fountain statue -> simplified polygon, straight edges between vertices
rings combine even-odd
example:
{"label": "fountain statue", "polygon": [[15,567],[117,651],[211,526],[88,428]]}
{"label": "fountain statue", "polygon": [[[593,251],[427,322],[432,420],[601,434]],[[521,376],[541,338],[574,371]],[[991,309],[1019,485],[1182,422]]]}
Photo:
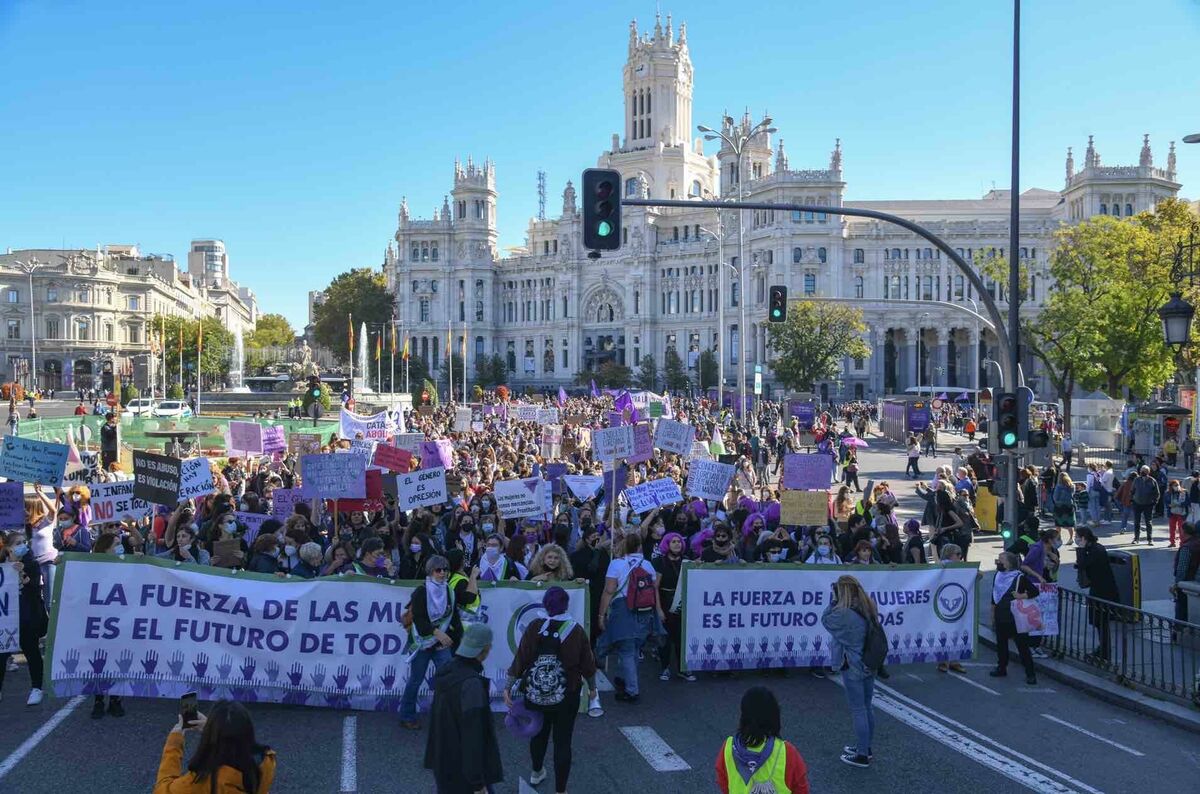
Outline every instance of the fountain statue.
{"label": "fountain statue", "polygon": [[231,363],[229,371],[229,392],[244,393],[251,391],[244,384],[244,373],[245,361],[244,340],[242,334],[235,332]]}

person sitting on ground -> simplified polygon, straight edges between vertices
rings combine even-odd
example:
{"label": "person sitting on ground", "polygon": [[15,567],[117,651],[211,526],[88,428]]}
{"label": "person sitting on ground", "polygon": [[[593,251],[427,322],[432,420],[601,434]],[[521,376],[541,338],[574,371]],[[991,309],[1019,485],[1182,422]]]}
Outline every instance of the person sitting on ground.
{"label": "person sitting on ground", "polygon": [[[162,753],[153,794],[208,794],[213,791],[222,794],[269,794],[277,767],[274,750],[257,742],[250,714],[240,702],[221,700],[214,704],[209,716],[198,713],[196,721],[184,726],[182,715],[169,733]],[[199,745],[183,772],[184,731],[196,731],[201,733]]]}

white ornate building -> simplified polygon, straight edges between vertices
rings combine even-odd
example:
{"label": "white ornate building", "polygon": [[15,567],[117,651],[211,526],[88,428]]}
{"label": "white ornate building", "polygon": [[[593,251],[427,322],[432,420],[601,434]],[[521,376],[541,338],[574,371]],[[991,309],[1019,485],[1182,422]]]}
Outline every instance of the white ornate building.
{"label": "white ornate building", "polygon": [[[477,357],[499,353],[507,359],[513,384],[568,384],[578,372],[612,359],[635,369],[642,356],[654,355],[661,371],[665,350],[674,347],[687,363],[696,361],[686,353],[714,348],[722,334],[726,383],[734,384],[743,340],[749,366],[770,361],[766,343],[767,285],[786,284],[791,296],[850,299],[864,310],[872,357],[845,361],[840,379],[820,385],[822,393],[841,398],[872,397],[920,386],[972,388],[989,382],[982,360],[996,352],[994,334],[950,302],[973,309],[974,292],[948,260],[921,238],[890,224],[821,213],[746,212],[744,285],[724,262],[739,268],[736,211],[623,208],[623,248],[592,261],[582,249],[580,217],[573,185],[567,182],[560,217],[530,221],[525,247],[504,258],[497,252],[495,164],[455,162],[453,188],[429,219],[416,219],[402,199],[394,240],[388,243],[383,267],[396,294],[399,323],[413,337],[414,351],[436,369],[442,362],[448,328],[458,352],[465,336],[469,380]],[[670,17],[644,37],[631,22],[623,76],[624,124],[595,164],[622,172],[624,194],[666,198],[726,196],[739,190],[739,164],[727,145],[709,156],[693,133],[692,100],[694,74],[684,24],[674,33]],[[823,168],[793,169],[782,142],[763,132],[748,145],[742,163],[749,169],[742,190],[751,200],[869,208],[910,218],[939,235],[967,259],[1007,254],[1009,191],[995,189],[980,199],[845,202],[844,156],[838,141]],[[1030,189],[1021,195],[1021,258],[1031,289],[1022,311],[1036,313],[1047,288],[1047,264],[1055,228],[1099,214],[1127,217],[1178,193],[1173,142],[1165,169],[1155,167],[1147,135],[1137,166],[1103,166],[1090,137],[1081,170],[1068,149],[1062,190]],[[754,127],[748,113],[740,119],[723,117],[724,131],[733,137]],[[1022,366],[1038,388],[1037,366],[1027,359]],[[746,341],[739,323],[742,301],[746,301]],[[718,324],[718,301],[724,301],[723,325]]]}

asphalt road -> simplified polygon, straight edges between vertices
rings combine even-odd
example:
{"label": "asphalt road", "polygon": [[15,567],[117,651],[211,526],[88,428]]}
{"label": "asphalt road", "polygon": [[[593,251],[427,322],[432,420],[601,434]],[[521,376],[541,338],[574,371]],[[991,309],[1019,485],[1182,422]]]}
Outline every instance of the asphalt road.
{"label": "asphalt road", "polygon": [[[931,664],[894,667],[876,692],[877,734],[874,765],[865,771],[845,766],[838,759],[841,746],[854,740],[840,686],[797,671],[789,675],[747,673],[735,678],[659,683],[652,660],[642,666],[642,702],[635,707],[617,703],[604,693],[605,716],[595,719],[582,716],[577,724],[571,792],[623,791],[667,792],[715,790],[712,766],[720,744],[735,726],[739,697],[749,685],[764,684],[774,689],[784,706],[784,733],[806,758],[813,792],[1035,791],[1066,792],[1182,791],[1193,790],[1200,768],[1196,737],[1045,678],[1038,687],[1027,687],[1016,669],[1006,680],[987,677],[995,655],[983,647],[965,676],[938,673]],[[25,707],[29,679],[24,668],[9,674],[0,708],[0,791],[27,794],[62,792],[145,792],[152,787],[162,744],[175,718],[175,701],[126,699],[127,716],[90,720],[90,699],[48,699],[38,707]],[[280,761],[276,792],[432,792],[432,778],[421,768],[425,734],[401,730],[394,715],[255,704],[252,708],[260,740],[276,748]],[[530,792],[527,746],[500,729],[505,779],[498,792]],[[903,483],[903,460],[896,450],[880,446],[862,457],[865,477]],[[1147,591],[1166,587],[1157,572],[1167,564],[1169,549],[1130,547],[1145,559]],[[989,569],[999,542],[982,537],[971,550]],[[901,512],[914,515],[922,503],[916,496],[902,495]],[[535,790],[553,792],[552,777]]]}

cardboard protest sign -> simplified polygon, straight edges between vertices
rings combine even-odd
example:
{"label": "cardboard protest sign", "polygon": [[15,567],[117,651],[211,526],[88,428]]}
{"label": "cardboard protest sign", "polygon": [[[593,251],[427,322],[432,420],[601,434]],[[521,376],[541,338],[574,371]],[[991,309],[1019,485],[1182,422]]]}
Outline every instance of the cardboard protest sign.
{"label": "cardboard protest sign", "polygon": [[18,482],[56,486],[62,483],[70,450],[67,445],[10,435],[5,435],[0,445],[3,453],[0,457],[0,476]]}
{"label": "cardboard protest sign", "polygon": [[68,463],[63,476],[62,488],[66,489],[78,484],[90,484],[99,481],[100,461],[100,453],[93,451],[78,451],[79,462],[75,463],[68,458]]}
{"label": "cardboard protest sign", "polygon": [[706,443],[702,441],[692,441],[691,449],[689,455],[689,460],[713,460],[712,455]]}
{"label": "cardboard protest sign", "polygon": [[287,447],[286,432],[284,427],[280,425],[273,425],[262,428],[262,450],[263,454],[280,454],[287,451]]}
{"label": "cardboard protest sign", "polygon": [[595,475],[562,475],[562,481],[574,496],[579,499],[586,500],[592,498],[599,490],[603,484],[603,477]]}
{"label": "cardboard protest sign", "polygon": [[287,434],[287,451],[291,454],[298,456],[309,454],[319,454],[322,444],[322,440],[320,434],[301,433],[293,432]]}
{"label": "cardboard protest sign", "polygon": [[194,498],[207,495],[213,492],[215,488],[212,473],[212,466],[208,458],[202,457],[197,457],[183,460],[180,467],[181,475],[181,480],[177,498],[180,502],[185,499]]}
{"label": "cardboard protest sign", "polygon": [[134,492],[136,485],[135,481],[124,480],[105,483],[98,483],[90,487],[91,493],[92,524],[118,523],[128,518],[139,520],[148,516],[151,510],[151,503],[135,497]]}
{"label": "cardboard protest sign", "polygon": [[823,526],[827,524],[829,516],[829,494],[825,491],[802,491],[786,490],[780,492],[780,503],[781,509],[780,522],[785,525],[808,526]]}
{"label": "cardboard protest sign", "polygon": [[689,467],[689,473],[686,484],[686,491],[689,496],[694,496],[706,499],[719,500],[723,499],[735,472],[735,466],[708,460],[693,460]]}
{"label": "cardboard protest sign", "polygon": [[376,445],[372,462],[376,466],[396,472],[409,472],[413,455],[406,450],[380,443]]}
{"label": "cardboard protest sign", "polygon": [[414,457],[420,456],[421,452],[421,444],[425,442],[425,435],[422,433],[401,433],[394,436],[394,445],[395,447],[408,452]]}
{"label": "cardboard protest sign", "polygon": [[678,485],[672,478],[662,478],[643,483],[639,485],[626,488],[624,492],[632,510],[639,513],[643,513],[658,507],[683,501],[683,497]]}
{"label": "cardboard protest sign", "polygon": [[229,454],[263,454],[263,429],[257,422],[231,421],[228,426]]}
{"label": "cardboard protest sign", "polygon": [[1056,636],[1059,632],[1059,623],[1058,584],[1042,583],[1038,585],[1039,595],[1036,599],[1012,600],[1011,609],[1018,633],[1034,636]]}
{"label": "cardboard protest sign", "polygon": [[455,411],[455,416],[453,425],[453,429],[458,432],[467,432],[471,430],[472,416],[472,410],[468,407],[464,408],[457,408]]}
{"label": "cardboard protest sign", "polygon": [[657,425],[654,436],[654,446],[664,451],[685,456],[691,452],[695,434],[695,429],[692,425],[668,419],[660,419]]}
{"label": "cardboard protest sign", "polygon": [[805,490],[826,490],[830,485],[833,469],[833,457],[818,453],[793,453],[785,455],[781,482],[784,489]]}
{"label": "cardboard protest sign", "polygon": [[582,414],[569,414],[564,417],[564,422],[568,424],[577,425],[575,426],[586,424],[587,420],[587,416]]}
{"label": "cardboard protest sign", "polygon": [[505,518],[518,518],[541,515],[545,509],[545,497],[543,491],[546,483],[539,477],[502,481],[494,482],[494,493],[500,514]]}
{"label": "cardboard protest sign", "polygon": [[283,522],[294,513],[294,504],[306,501],[300,488],[275,488],[272,493],[272,516]]}
{"label": "cardboard protest sign", "polygon": [[367,460],[364,456],[348,454],[312,454],[301,456],[302,493],[307,497],[362,499],[366,499],[366,490],[365,477]]}
{"label": "cardboard protest sign", "polygon": [[434,412],[434,407],[427,405],[422,405],[418,407],[418,413],[423,417],[428,417],[432,416]]}
{"label": "cardboard protest sign", "polygon": [[447,439],[438,439],[440,440],[422,442],[420,450],[421,468],[429,468],[440,467],[448,469],[452,468],[454,464],[453,453],[453,443]]}
{"label": "cardboard protest sign", "polygon": [[178,503],[182,476],[181,471],[182,461],[178,458],[135,450],[133,459],[134,467],[135,496],[151,503],[165,505],[174,505]]}
{"label": "cardboard protest sign", "polygon": [[24,484],[19,482],[0,483],[0,529],[8,530],[24,528],[26,516],[24,506]]}
{"label": "cardboard protest sign", "polygon": [[599,429],[592,432],[592,445],[597,460],[610,462],[618,458],[626,458],[634,453],[634,434],[632,426],[627,426]]}
{"label": "cardboard protest sign", "polygon": [[398,474],[396,478],[397,500],[400,509],[409,510],[445,503],[447,499],[446,469],[439,467]]}

